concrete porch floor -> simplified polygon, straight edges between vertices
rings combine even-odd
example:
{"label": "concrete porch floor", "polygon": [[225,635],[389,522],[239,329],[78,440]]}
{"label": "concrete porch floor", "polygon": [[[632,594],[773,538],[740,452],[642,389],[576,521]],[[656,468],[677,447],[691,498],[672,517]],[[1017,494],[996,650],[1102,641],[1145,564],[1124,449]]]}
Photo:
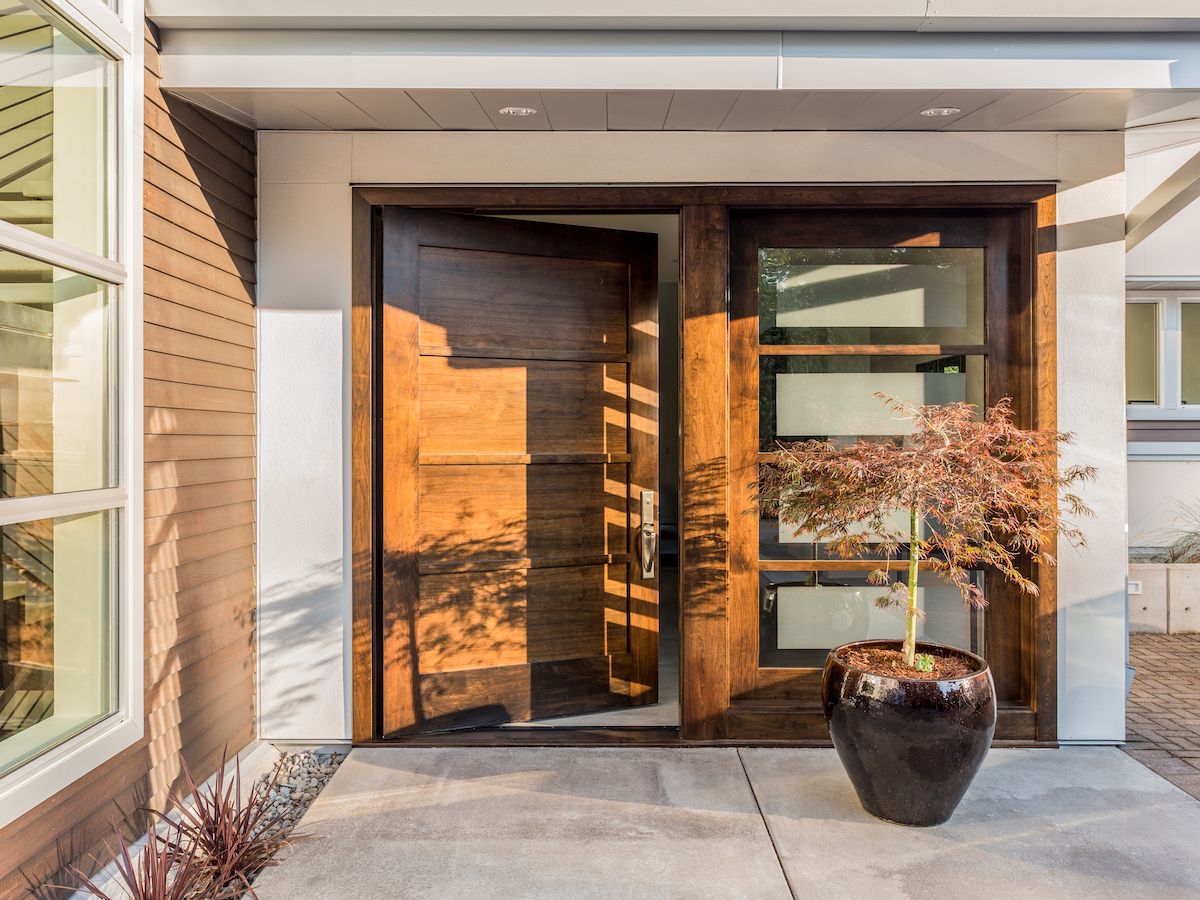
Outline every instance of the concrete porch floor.
{"label": "concrete porch floor", "polygon": [[262,900],[405,898],[837,898],[1200,897],[1200,803],[1114,747],[993,751],[953,820],[933,829],[911,829],[877,821],[863,812],[833,750],[573,748],[371,749],[355,749],[304,818],[301,828],[314,836],[297,844],[281,865],[264,871],[255,887]]}

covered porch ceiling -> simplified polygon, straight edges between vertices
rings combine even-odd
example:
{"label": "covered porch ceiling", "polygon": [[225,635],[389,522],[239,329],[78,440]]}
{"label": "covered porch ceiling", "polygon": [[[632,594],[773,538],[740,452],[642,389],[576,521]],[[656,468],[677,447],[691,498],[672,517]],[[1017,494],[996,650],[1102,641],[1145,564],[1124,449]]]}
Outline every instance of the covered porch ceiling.
{"label": "covered porch ceiling", "polygon": [[865,32],[718,31],[326,30],[175,27],[160,31],[163,88],[242,124],[259,129],[315,130],[778,131],[1095,131],[1188,126],[1200,117],[1200,36],[1189,34],[936,34]]}
{"label": "covered porch ceiling", "polygon": [[1200,139],[1200,91],[1070,90],[965,91],[961,90],[755,91],[711,90],[589,90],[338,88],[309,89],[175,86],[173,92],[208,110],[252,128],[270,130],[684,131],[761,132],[784,131],[1107,131],[1148,128],[1170,131],[1166,141],[1177,144],[1179,133],[1195,130]]}

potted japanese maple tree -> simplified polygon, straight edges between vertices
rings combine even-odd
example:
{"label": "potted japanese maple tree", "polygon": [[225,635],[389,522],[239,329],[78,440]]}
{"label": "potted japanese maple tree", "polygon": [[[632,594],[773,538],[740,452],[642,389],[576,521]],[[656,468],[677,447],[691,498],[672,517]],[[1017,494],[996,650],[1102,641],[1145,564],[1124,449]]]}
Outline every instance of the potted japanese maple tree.
{"label": "potted japanese maple tree", "polygon": [[[933,571],[958,588],[965,605],[982,608],[987,602],[972,573],[985,568],[997,572],[1028,595],[1039,590],[1028,574],[1030,563],[1053,566],[1058,535],[1079,546],[1084,540],[1080,528],[1059,518],[1059,505],[1074,518],[1091,513],[1071,486],[1095,476],[1091,466],[1060,467],[1060,447],[1071,437],[1055,431],[1017,428],[1010,400],[1000,401],[979,418],[977,407],[966,403],[920,406],[877,394],[897,415],[912,420],[912,433],[897,441],[861,440],[845,447],[818,440],[780,446],[774,462],[764,467],[759,486],[760,505],[784,525],[809,533],[836,557],[878,560],[868,580],[882,590],[876,606],[902,610],[904,639],[855,641],[830,651],[822,681],[823,704],[833,743],[866,811],[881,818],[908,825],[937,825],[949,819],[983,762],[995,730],[996,705],[990,668],[983,659],[967,650],[918,641],[918,588],[923,571]],[[904,527],[894,524],[901,511]]]}

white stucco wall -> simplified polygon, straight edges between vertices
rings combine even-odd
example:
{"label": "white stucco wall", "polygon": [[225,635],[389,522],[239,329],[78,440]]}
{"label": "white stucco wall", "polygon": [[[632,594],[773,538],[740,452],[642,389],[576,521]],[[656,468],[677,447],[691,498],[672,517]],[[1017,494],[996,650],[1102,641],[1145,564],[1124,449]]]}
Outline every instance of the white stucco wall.
{"label": "white stucco wall", "polygon": [[1124,603],[1126,487],[1123,372],[1109,362],[1123,356],[1124,288],[1123,216],[1125,207],[1123,138],[1118,134],[824,133],[267,133],[260,134],[259,361],[260,707],[262,736],[272,739],[335,740],[350,736],[349,410],[350,186],[355,183],[496,183],[789,182],[793,183],[1059,181],[1059,423],[1078,436],[1068,460],[1096,464],[1104,474],[1084,491],[1097,516],[1087,522],[1087,550],[1062,549],[1059,574],[1060,734],[1063,740],[1115,741],[1123,738],[1125,631]]}

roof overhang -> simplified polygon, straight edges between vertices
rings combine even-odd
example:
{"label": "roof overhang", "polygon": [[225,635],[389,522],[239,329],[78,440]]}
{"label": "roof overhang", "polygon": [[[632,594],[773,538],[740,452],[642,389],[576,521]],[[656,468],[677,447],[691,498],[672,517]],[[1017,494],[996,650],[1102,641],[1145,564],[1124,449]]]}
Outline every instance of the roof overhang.
{"label": "roof overhang", "polygon": [[[766,131],[777,130],[1115,130],[1177,122],[1200,115],[1200,34],[948,34],[643,31],[537,31],[249,30],[169,29],[163,32],[163,86],[219,113],[257,128],[638,130],[657,129]],[[546,114],[531,120],[501,120],[496,110],[509,105],[535,107]],[[957,107],[962,112],[939,118],[921,117],[922,108]]]}
{"label": "roof overhang", "polygon": [[835,0],[711,0],[699,5],[693,0],[604,0],[600,3],[565,3],[560,0],[418,0],[343,0],[335,6],[324,0],[148,0],[147,15],[164,27],[215,28],[528,29],[735,30],[955,32],[972,31],[1019,32],[1075,31],[1080,32],[1200,31],[1200,11],[1193,0],[1057,0],[1051,4],[1040,0]]}

